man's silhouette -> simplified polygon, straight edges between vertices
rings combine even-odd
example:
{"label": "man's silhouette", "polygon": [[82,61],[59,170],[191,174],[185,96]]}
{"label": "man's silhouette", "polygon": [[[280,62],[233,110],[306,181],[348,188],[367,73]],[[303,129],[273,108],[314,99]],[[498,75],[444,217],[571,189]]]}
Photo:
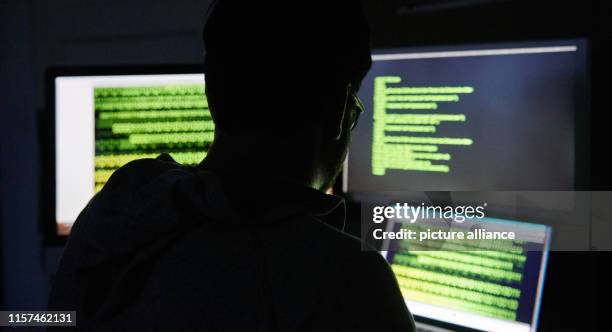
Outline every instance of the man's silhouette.
{"label": "man's silhouette", "polygon": [[360,241],[342,232],[344,209],[342,198],[325,194],[339,174],[359,111],[355,94],[370,65],[369,31],[358,1],[336,0],[301,3],[293,1],[220,1],[214,4],[204,29],[206,90],[212,117],[216,125],[214,142],[205,160],[197,167],[180,166],[167,155],[131,162],[117,171],[83,211],[74,226],[56,276],[50,300],[51,310],[77,310],[77,324],[83,330],[328,331],[410,331],[415,328],[387,262],[375,251],[362,251]]}

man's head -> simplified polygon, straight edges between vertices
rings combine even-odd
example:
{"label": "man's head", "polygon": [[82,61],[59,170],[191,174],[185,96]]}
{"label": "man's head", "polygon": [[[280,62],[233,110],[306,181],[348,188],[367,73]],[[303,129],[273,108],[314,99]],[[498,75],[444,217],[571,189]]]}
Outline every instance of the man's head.
{"label": "man's head", "polygon": [[312,172],[312,186],[325,187],[335,178],[344,159],[350,138],[350,129],[357,115],[353,98],[370,66],[369,30],[359,0],[308,1],[303,3],[294,1],[245,1],[219,0],[214,3],[204,30],[206,90],[211,114],[216,125],[214,153],[233,153],[240,141],[250,149],[249,142],[261,144],[255,152],[261,154],[269,164],[284,164],[291,168],[300,167],[302,172]]}

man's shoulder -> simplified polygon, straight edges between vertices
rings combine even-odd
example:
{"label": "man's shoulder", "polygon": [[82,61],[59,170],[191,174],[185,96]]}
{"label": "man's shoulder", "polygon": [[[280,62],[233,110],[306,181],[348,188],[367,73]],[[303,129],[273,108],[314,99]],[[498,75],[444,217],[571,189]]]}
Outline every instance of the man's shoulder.
{"label": "man's shoulder", "polygon": [[322,228],[321,232],[323,238],[329,241],[324,245],[332,247],[334,251],[331,255],[335,255],[337,259],[341,259],[347,263],[343,266],[350,272],[369,273],[385,273],[389,272],[389,266],[386,260],[375,248],[356,237],[341,230],[321,222],[319,222]]}
{"label": "man's shoulder", "polygon": [[90,202],[89,208],[101,207],[114,209],[119,208],[128,210],[137,205],[148,205],[147,198],[151,199],[157,195],[166,191],[179,180],[191,175],[191,172],[187,171],[187,167],[177,163],[167,154],[162,154],[156,158],[149,158],[139,159],[131,161],[114,171],[106,183]]}
{"label": "man's shoulder", "polygon": [[332,265],[348,272],[358,270],[379,271],[388,272],[389,267],[384,257],[372,247],[362,241],[358,238],[322,221],[315,217],[305,216],[300,218],[296,218],[279,225],[277,230],[272,231],[276,243],[286,250],[295,251],[300,251],[323,262],[328,261]]}
{"label": "man's shoulder", "polygon": [[411,316],[405,305],[394,275],[385,258],[372,248],[364,246],[359,239],[312,217],[293,219],[278,227],[279,231],[270,231],[276,238],[266,238],[264,246],[273,250],[268,251],[268,268],[271,285],[282,291],[275,292],[276,301],[283,304],[285,308],[295,307],[302,311],[314,310],[316,318],[312,325],[334,330],[348,330],[358,326],[368,330],[395,331],[414,331]]}
{"label": "man's shoulder", "polygon": [[134,160],[127,163],[115,171],[109,179],[107,183],[108,186],[115,185],[118,183],[128,183],[136,186],[138,183],[147,182],[159,175],[169,170],[180,168],[182,166],[176,163],[168,154],[162,154],[156,158],[147,158]]}

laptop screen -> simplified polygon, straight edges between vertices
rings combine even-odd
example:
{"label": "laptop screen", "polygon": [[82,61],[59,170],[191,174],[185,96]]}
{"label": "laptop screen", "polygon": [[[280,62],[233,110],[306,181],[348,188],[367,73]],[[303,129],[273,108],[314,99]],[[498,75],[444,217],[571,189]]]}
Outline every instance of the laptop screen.
{"label": "laptop screen", "polygon": [[[457,244],[450,241],[445,241],[426,247],[419,247],[413,242],[406,240],[387,240],[383,245],[383,252],[392,268],[408,307],[417,320],[424,318],[429,322],[438,322],[445,326],[490,331],[536,331],[537,321],[549,246],[550,230],[548,226],[491,218],[486,218],[474,223],[466,222],[456,227],[464,227],[473,231],[478,223],[486,223],[487,228],[515,232],[516,238],[511,242],[512,250],[491,250],[490,245],[485,248],[471,247],[458,249]],[[391,220],[387,225],[387,230],[397,230],[410,226]]]}

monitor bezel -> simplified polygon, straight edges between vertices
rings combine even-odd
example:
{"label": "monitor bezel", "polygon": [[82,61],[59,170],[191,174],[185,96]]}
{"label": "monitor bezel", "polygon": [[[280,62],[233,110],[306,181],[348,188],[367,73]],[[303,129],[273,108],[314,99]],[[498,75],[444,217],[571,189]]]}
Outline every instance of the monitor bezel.
{"label": "monitor bezel", "polygon": [[39,120],[39,138],[41,150],[40,175],[40,189],[39,194],[40,206],[39,213],[40,227],[44,245],[48,247],[64,246],[69,235],[58,235],[58,225],[56,219],[56,145],[55,137],[56,117],[55,93],[55,79],[59,77],[81,76],[85,77],[92,76],[115,76],[181,74],[202,74],[204,69],[202,64],[187,64],[159,65],[153,64],[151,65],[125,65],[109,66],[105,65],[95,66],[74,66],[48,67],[45,74],[45,107]]}

